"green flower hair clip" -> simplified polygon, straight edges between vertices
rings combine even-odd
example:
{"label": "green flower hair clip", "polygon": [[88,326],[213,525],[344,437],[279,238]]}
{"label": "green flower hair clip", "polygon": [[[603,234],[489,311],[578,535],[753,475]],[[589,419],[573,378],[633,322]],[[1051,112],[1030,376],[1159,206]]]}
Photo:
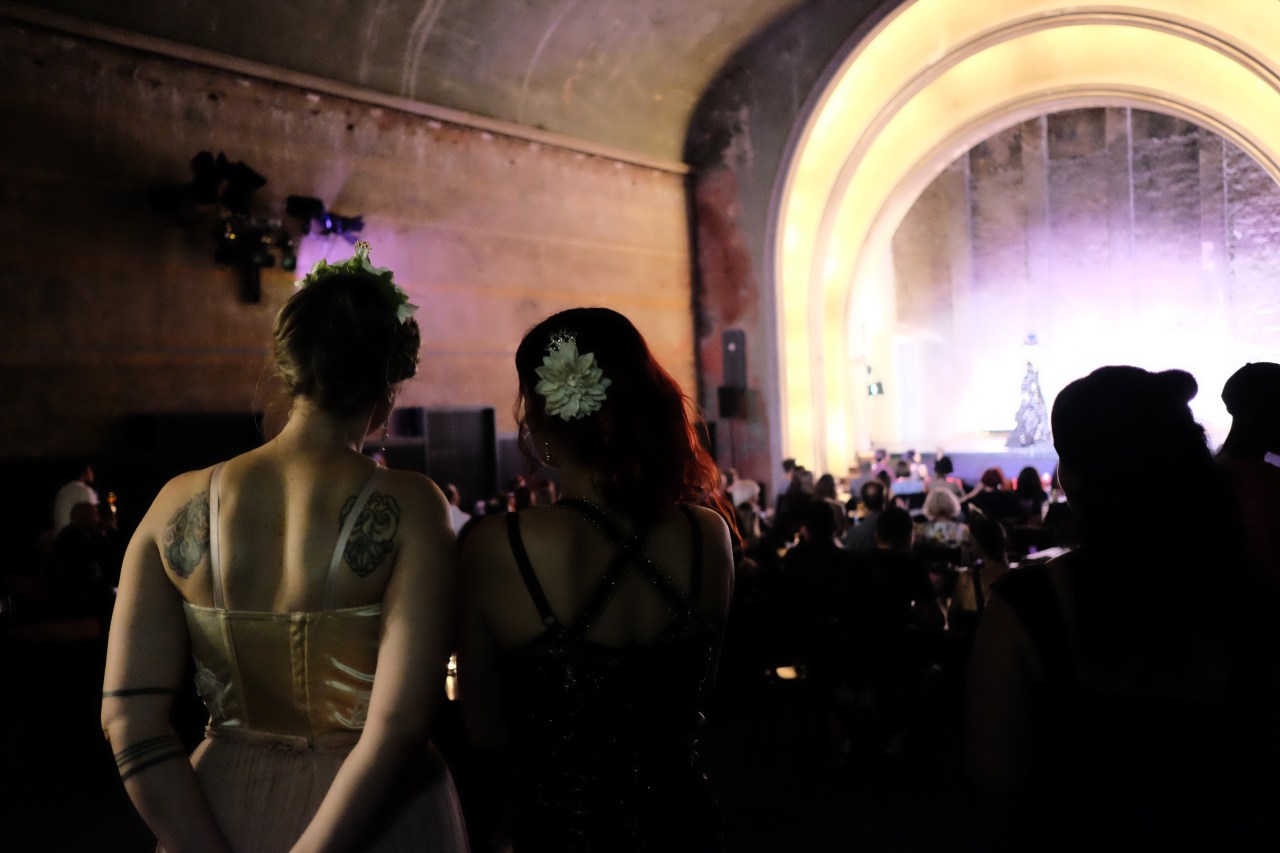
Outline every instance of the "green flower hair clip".
{"label": "green flower hair clip", "polygon": [[418,306],[410,304],[407,292],[393,282],[393,270],[373,266],[370,259],[371,245],[365,241],[360,241],[355,244],[355,253],[353,257],[335,264],[330,264],[322,258],[315,264],[309,274],[295,283],[295,287],[299,289],[322,280],[332,275],[351,274],[364,276],[373,280],[383,292],[391,306],[395,311],[397,320],[402,324],[407,322],[417,310]]}
{"label": "green flower hair clip", "polygon": [[606,399],[606,390],[613,382],[603,374],[593,353],[578,354],[576,337],[572,333],[559,332],[551,336],[542,365],[534,370],[539,379],[534,391],[546,398],[546,410],[549,415],[558,417],[567,422],[585,417],[599,410]]}

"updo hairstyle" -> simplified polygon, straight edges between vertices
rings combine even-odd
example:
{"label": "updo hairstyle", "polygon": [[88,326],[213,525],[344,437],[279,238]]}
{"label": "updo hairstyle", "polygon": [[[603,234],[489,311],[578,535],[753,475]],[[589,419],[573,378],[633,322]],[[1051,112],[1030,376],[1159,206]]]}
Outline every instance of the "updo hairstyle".
{"label": "updo hairstyle", "polygon": [[309,398],[322,409],[340,415],[354,414],[383,398],[391,388],[415,375],[421,336],[417,322],[412,318],[400,323],[383,287],[373,278],[357,273],[335,273],[303,285],[280,309],[273,326],[273,351],[278,375],[289,396]]}
{"label": "updo hairstyle", "polygon": [[[538,449],[530,447],[529,430],[552,436],[577,463],[596,470],[596,485],[611,505],[638,517],[654,515],[663,507],[680,502],[700,502],[715,506],[733,527],[731,510],[717,499],[720,477],[717,467],[700,442],[690,404],[677,383],[653,357],[642,335],[626,317],[606,308],[575,308],[555,314],[533,327],[522,340],[515,355],[520,387],[515,412],[521,431],[521,450],[535,462]],[[546,413],[546,399],[535,391],[539,378],[535,370],[541,366],[554,337],[573,336],[579,355],[591,354],[610,383],[600,409],[583,417],[568,420]]]}

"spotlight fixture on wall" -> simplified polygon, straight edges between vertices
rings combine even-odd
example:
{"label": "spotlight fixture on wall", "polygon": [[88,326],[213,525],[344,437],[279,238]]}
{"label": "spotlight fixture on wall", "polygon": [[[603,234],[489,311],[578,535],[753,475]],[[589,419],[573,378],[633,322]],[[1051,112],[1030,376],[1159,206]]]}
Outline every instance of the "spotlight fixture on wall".
{"label": "spotlight fixture on wall", "polygon": [[302,235],[312,234],[313,225],[317,235],[325,236],[335,234],[345,236],[350,242],[354,242],[354,236],[363,230],[363,215],[345,216],[327,210],[323,200],[313,197],[290,195],[286,200],[286,214],[299,220]]}
{"label": "spotlight fixture on wall", "polygon": [[[231,161],[220,151],[215,157],[210,151],[200,151],[189,161],[192,177],[188,184],[161,188],[151,192],[156,210],[183,225],[206,226],[213,217],[214,261],[237,268],[242,277],[242,300],[256,304],[261,299],[260,270],[276,266],[277,259],[282,270],[291,272],[297,269],[298,233],[286,228],[281,218],[251,214],[253,193],[268,183],[267,179],[243,162]],[[291,195],[286,200],[285,216],[300,219],[301,234],[339,234],[352,243],[363,227],[363,216],[343,216],[327,210],[319,198]]]}
{"label": "spotlight fixture on wall", "polygon": [[883,396],[885,392],[882,381],[876,381],[869,384],[867,390],[868,396]]}

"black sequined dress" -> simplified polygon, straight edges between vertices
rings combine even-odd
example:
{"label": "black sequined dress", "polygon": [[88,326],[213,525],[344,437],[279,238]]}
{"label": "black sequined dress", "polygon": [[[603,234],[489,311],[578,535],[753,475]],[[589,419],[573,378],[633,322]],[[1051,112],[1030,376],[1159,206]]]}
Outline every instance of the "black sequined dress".
{"label": "black sequined dress", "polygon": [[[536,640],[504,656],[502,671],[509,756],[514,770],[515,808],[511,829],[515,853],[534,851],[709,851],[723,848],[715,806],[696,751],[705,692],[710,673],[714,629],[695,614],[702,576],[701,531],[691,509],[683,508],[692,532],[694,557],[687,597],[665,573],[641,553],[649,530],[626,533],[596,506],[568,498],[559,505],[571,507],[614,540],[618,550],[579,613],[565,625],[554,615],[525,551],[516,513],[507,515],[509,539],[527,589],[547,628]],[[667,602],[674,619],[661,633],[639,644],[615,648],[590,641],[583,636],[608,605],[621,577],[636,569]]]}

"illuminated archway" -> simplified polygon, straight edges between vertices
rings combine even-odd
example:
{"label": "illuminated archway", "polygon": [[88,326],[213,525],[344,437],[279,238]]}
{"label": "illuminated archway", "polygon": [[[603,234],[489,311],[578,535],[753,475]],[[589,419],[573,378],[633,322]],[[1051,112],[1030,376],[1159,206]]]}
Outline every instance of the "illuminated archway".
{"label": "illuminated archway", "polygon": [[1229,139],[1280,181],[1280,45],[1280,4],[1261,1],[1209,4],[1199,0],[1142,0],[1118,6],[1078,7],[1059,0],[1028,0],[1013,5],[1003,0],[906,0],[849,49],[797,136],[777,197],[771,248],[780,361],[783,455],[812,459],[821,470],[843,472],[859,449],[852,408],[851,356],[890,332],[894,317],[892,288],[875,284],[892,236],[914,199],[949,162],[991,134],[1042,113],[1085,106],[1134,105],[1186,118]]}

